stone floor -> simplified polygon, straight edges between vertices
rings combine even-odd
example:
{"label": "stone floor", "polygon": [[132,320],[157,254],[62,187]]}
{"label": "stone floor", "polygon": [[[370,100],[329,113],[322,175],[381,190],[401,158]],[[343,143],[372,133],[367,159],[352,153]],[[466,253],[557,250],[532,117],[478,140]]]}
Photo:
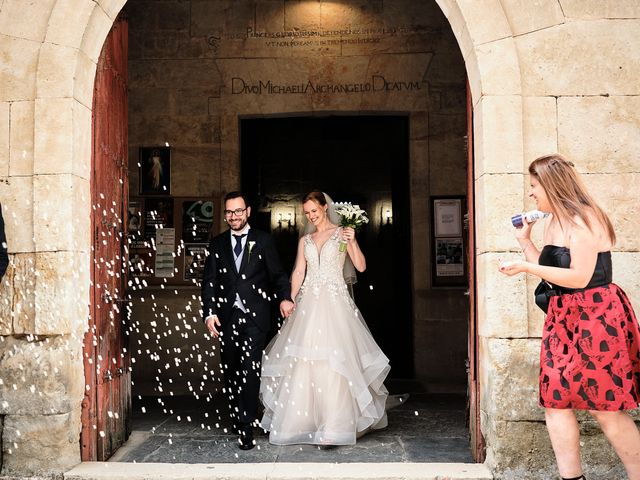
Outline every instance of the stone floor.
{"label": "stone floor", "polygon": [[458,395],[441,395],[411,394],[407,400],[388,411],[389,428],[364,435],[354,446],[342,446],[329,450],[321,450],[311,445],[276,446],[269,444],[267,435],[256,435],[257,447],[249,451],[242,451],[237,448],[237,437],[228,433],[228,422],[222,405],[200,402],[191,397],[142,398],[135,401],[131,437],[110,461],[121,462],[190,463],[270,463],[321,462],[332,463],[393,462],[472,463],[467,430],[465,423],[465,397]]}

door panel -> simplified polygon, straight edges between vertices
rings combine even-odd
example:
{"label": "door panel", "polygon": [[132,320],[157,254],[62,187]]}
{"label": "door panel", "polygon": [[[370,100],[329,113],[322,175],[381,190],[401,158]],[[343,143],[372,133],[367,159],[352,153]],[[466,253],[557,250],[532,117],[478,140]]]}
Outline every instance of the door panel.
{"label": "door panel", "polygon": [[468,180],[467,189],[467,223],[469,279],[469,318],[468,341],[468,408],[471,449],[474,460],[479,463],[485,462],[485,444],[480,425],[480,409],[479,380],[478,376],[479,366],[477,327],[477,316],[475,256],[475,230],[474,226],[475,196],[474,169],[473,108],[470,88],[467,81],[467,147],[468,157],[467,176]]}
{"label": "door panel", "polygon": [[107,460],[124,442],[130,432],[129,422],[131,405],[130,380],[130,360],[125,332],[124,300],[126,280],[125,224],[128,192],[127,131],[127,24],[125,20],[117,20],[106,40],[97,67],[94,91],[93,112],[93,140],[91,185],[93,245],[91,263],[91,299],[89,329],[85,337],[85,379],[87,388],[83,402],[82,415],[83,424],[81,442],[83,460]]}

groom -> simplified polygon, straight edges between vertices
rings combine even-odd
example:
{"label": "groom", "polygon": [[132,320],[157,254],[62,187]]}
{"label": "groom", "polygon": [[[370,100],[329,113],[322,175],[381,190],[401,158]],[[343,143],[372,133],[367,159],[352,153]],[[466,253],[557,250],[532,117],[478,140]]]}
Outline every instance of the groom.
{"label": "groom", "polygon": [[234,428],[239,435],[239,449],[248,450],[254,447],[252,425],[257,418],[258,396],[260,381],[262,352],[271,324],[271,300],[279,301],[281,316],[287,317],[293,308],[289,279],[282,268],[273,240],[269,234],[250,228],[248,221],[251,211],[242,192],[231,192],[224,197],[224,218],[230,229],[211,239],[205,265],[202,286],[203,316],[207,327],[214,337],[220,337],[222,366],[224,371],[226,391],[229,397]]}

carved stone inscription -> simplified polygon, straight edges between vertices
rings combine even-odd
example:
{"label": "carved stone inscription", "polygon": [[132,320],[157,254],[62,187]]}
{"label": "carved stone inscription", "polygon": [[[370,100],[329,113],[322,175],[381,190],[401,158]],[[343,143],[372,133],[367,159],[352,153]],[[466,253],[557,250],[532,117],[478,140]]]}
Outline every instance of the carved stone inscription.
{"label": "carved stone inscription", "polygon": [[261,94],[275,95],[298,94],[343,94],[392,91],[416,91],[422,88],[421,81],[395,81],[387,80],[383,75],[372,75],[369,81],[358,83],[342,83],[338,82],[328,83],[315,82],[311,80],[301,83],[287,83],[268,80],[253,82],[237,77],[233,77],[231,91],[233,95],[244,94],[263,95]]}

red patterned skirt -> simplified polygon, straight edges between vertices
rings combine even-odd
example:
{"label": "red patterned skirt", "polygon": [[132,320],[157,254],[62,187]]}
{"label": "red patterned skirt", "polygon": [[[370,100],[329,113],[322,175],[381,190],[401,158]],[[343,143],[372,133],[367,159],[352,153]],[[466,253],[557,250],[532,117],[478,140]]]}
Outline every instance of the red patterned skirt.
{"label": "red patterned skirt", "polygon": [[539,394],[541,406],[546,408],[600,410],[609,411],[635,409],[640,402],[640,331],[636,317],[627,296],[621,288],[612,283],[605,286],[592,288],[584,291],[552,297],[545,322],[541,345]]}

